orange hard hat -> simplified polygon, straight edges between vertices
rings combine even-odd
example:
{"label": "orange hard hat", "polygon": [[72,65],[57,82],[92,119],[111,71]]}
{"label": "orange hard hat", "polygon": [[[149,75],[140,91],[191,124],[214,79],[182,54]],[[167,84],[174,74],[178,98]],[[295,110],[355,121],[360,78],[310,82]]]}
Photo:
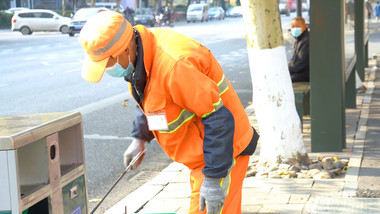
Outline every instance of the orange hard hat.
{"label": "orange hard hat", "polygon": [[130,23],[119,13],[112,11],[104,11],[92,16],[86,23],[82,29],[79,36],[79,41],[85,50],[86,54],[82,69],[82,77],[87,81],[96,83],[100,81],[103,75],[110,56],[115,58],[124,52],[129,45],[133,34],[133,29]]}

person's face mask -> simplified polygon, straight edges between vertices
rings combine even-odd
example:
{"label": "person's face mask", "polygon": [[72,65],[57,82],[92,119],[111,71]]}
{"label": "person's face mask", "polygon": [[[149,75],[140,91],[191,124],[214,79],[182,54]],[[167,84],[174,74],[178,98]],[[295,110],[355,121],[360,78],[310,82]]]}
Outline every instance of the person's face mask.
{"label": "person's face mask", "polygon": [[105,69],[105,70],[110,76],[115,77],[122,77],[130,75],[134,70],[134,66],[130,59],[130,54],[129,57],[129,63],[127,68],[125,70],[118,62],[118,58],[120,57],[117,57],[117,63],[116,63],[112,66]]}
{"label": "person's face mask", "polygon": [[293,27],[295,28],[291,28],[291,34],[296,38],[302,34],[302,29],[301,28]]}

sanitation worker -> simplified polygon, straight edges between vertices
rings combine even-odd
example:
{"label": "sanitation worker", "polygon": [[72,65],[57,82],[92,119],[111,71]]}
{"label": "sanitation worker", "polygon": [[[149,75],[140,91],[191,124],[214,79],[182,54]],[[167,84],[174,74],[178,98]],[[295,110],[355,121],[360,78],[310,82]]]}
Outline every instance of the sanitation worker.
{"label": "sanitation worker", "polygon": [[80,34],[79,41],[85,50],[86,54],[82,70],[82,76],[85,80],[96,83],[100,81],[104,73],[116,77],[123,77],[129,84],[131,92],[138,105],[138,109],[132,134],[135,139],[127,149],[124,155],[124,162],[127,166],[132,158],[145,148],[145,144],[155,138],[170,158],[175,161],[185,165],[191,170],[190,181],[192,190],[189,213],[219,213],[234,214],[241,213],[241,195],[242,185],[248,165],[250,155],[254,152],[259,136],[252,127],[236,93],[227,79],[224,75],[221,67],[208,49],[198,42],[183,35],[167,29],[156,29],[152,31],[141,25],[133,27],[118,13],[111,11],[106,11],[95,15],[87,21]]}

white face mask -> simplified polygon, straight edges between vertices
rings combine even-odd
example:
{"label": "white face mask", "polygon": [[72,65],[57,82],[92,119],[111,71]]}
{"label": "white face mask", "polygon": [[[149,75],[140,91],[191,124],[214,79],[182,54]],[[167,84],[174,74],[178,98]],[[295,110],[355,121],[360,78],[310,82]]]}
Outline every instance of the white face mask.
{"label": "white face mask", "polygon": [[105,70],[110,76],[115,77],[122,77],[130,75],[134,70],[134,66],[130,59],[130,54],[129,57],[129,63],[127,68],[125,70],[118,62],[119,57],[117,57],[117,62],[112,66],[105,69]]}
{"label": "white face mask", "polygon": [[293,27],[295,28],[291,28],[291,34],[296,38],[302,34],[302,29],[301,28]]}

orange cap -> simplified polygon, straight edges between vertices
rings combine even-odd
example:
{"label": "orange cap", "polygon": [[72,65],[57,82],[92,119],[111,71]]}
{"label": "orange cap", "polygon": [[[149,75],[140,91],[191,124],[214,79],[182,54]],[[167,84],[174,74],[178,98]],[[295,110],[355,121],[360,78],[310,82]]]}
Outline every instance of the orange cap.
{"label": "orange cap", "polygon": [[124,17],[119,13],[112,11],[103,11],[105,12],[100,12],[89,19],[81,30],[79,37],[79,41],[87,53],[82,68],[82,77],[87,81],[96,83],[100,81],[103,75],[110,56],[115,58],[124,52],[127,48],[132,37],[133,29],[130,23],[124,19]]}

